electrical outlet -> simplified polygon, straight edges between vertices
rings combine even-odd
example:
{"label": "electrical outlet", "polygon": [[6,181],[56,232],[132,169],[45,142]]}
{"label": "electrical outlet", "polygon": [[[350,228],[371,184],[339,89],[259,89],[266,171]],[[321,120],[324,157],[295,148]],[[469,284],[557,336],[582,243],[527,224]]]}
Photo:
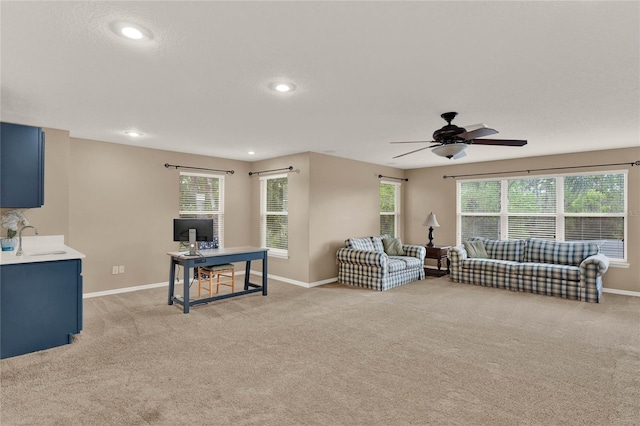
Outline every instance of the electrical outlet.
{"label": "electrical outlet", "polygon": [[112,274],[114,275],[119,273],[118,270],[119,272],[118,266],[112,266]]}
{"label": "electrical outlet", "polygon": [[119,273],[122,274],[125,272],[125,268],[124,265],[120,265],[119,268]]}

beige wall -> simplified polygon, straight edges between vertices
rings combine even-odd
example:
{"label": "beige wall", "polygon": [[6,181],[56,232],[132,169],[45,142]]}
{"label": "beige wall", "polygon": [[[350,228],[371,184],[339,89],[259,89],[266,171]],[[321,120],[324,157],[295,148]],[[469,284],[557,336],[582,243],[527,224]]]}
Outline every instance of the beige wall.
{"label": "beige wall", "polygon": [[[534,157],[523,159],[457,165],[453,162],[448,166],[410,170],[406,172],[410,180],[407,186],[405,226],[407,231],[405,234],[410,242],[421,243],[426,242],[427,230],[421,225],[429,211],[436,213],[440,227],[435,230],[434,244],[449,245],[456,243],[456,179],[443,179],[443,175],[458,175],[504,171],[530,170],[540,168],[548,168],[617,163],[629,163],[640,159],[640,148],[631,148],[562,155]],[[640,292],[640,167],[614,166],[607,169],[628,169],[628,258],[629,268],[611,266],[604,279],[605,288]],[[607,168],[558,170],[554,173],[569,172],[582,172],[590,170],[602,170]],[[555,172],[532,172],[531,175],[540,174],[549,174]]]}
{"label": "beige wall", "polygon": [[[44,129],[45,135],[45,186],[44,205],[40,208],[27,209],[22,211],[30,223],[38,229],[40,235],[65,235],[68,243],[69,223],[69,159],[70,153],[69,132],[55,129]],[[34,235],[30,230],[26,230],[23,235]]]}
{"label": "beige wall", "polygon": [[[344,246],[344,239],[355,236],[379,235],[379,174],[403,178],[404,174],[402,170],[316,153],[304,153],[252,163],[252,170],[271,170],[294,166],[294,172],[289,173],[289,259],[269,257],[269,274],[307,285],[314,285],[337,277],[335,254],[338,248]],[[259,177],[255,176],[252,188],[252,222],[253,245],[260,245],[259,222]]]}
{"label": "beige wall", "polygon": [[[289,172],[286,170],[277,172],[254,175],[249,178],[251,182],[251,200],[252,204],[251,213],[252,245],[260,246],[260,177],[271,176],[286,172],[288,179],[288,195],[289,199],[288,208],[289,233],[288,246],[288,259],[269,256],[269,274],[275,276],[303,283],[309,283],[309,252],[308,248],[309,234],[309,154],[304,153],[255,162],[251,164],[251,171],[260,171],[282,169],[293,167],[293,171]],[[252,265],[254,270],[258,270],[259,264]]]}
{"label": "beige wall", "polygon": [[[297,283],[312,285],[336,278],[335,252],[349,237],[379,234],[379,174],[410,179],[402,184],[402,222],[399,236],[407,243],[426,244],[428,230],[421,225],[430,211],[436,213],[441,226],[435,230],[435,244],[455,243],[456,180],[441,178],[448,175],[633,161],[640,158],[640,149],[624,149],[587,153],[470,164],[453,164],[444,167],[404,170],[315,153],[303,153],[253,163],[72,138],[67,131],[46,129],[45,204],[41,209],[30,209],[24,213],[43,235],[64,234],[67,244],[88,255],[83,264],[85,292],[94,292],[168,281],[168,263],[166,252],[177,250],[177,244],[172,241],[172,219],[178,215],[178,170],[164,168],[165,163],[236,171],[233,175],[225,175],[225,246],[259,245],[259,176],[248,177],[248,172],[293,167],[295,172],[289,173],[289,210],[290,232],[288,259],[270,257],[269,274]],[[612,267],[605,277],[605,287],[640,292],[640,166],[629,168],[629,268]],[[113,265],[125,265],[125,274],[111,275]]]}
{"label": "beige wall", "polygon": [[[335,262],[335,256],[337,249],[344,246],[346,238],[376,235],[380,234],[379,199],[380,175],[403,178],[405,174],[403,170],[316,153],[311,153],[310,205],[309,214],[310,227],[308,248],[310,261],[309,266],[309,282],[313,283],[337,277],[337,266]],[[402,223],[399,230],[399,236],[403,236]],[[408,183],[402,182],[401,188],[406,188]],[[405,200],[405,194],[401,194],[401,200]]]}
{"label": "beige wall", "polygon": [[[233,169],[237,173],[225,176],[226,210],[234,212],[225,216],[225,239],[227,246],[250,244],[249,217],[249,198],[245,195],[249,192],[248,163],[242,162],[72,138],[67,141],[67,161],[50,162],[49,154],[66,144],[51,144],[51,138],[47,136],[46,182],[45,207],[28,211],[28,218],[40,228],[42,222],[43,234],[65,233],[68,245],[86,254],[83,264],[84,286],[85,293],[123,288],[167,281],[169,269],[166,251],[177,251],[177,244],[172,241],[172,219],[178,216],[178,170],[164,168],[165,163],[220,169]],[[67,174],[66,185],[61,178],[59,184],[50,185],[50,175]],[[125,274],[111,275],[113,265],[125,265]],[[59,212],[61,203],[66,205],[66,218]],[[57,219],[48,218],[52,209],[56,212]],[[60,225],[49,224],[52,220]],[[63,230],[68,223],[68,231]]]}

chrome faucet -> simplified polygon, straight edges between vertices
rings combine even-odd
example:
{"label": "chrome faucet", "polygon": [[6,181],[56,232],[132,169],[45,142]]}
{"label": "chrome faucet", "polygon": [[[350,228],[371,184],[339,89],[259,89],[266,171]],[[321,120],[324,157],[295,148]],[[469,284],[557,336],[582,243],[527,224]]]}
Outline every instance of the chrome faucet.
{"label": "chrome faucet", "polygon": [[18,249],[16,253],[16,256],[22,256],[24,253],[22,247],[22,233],[25,229],[29,228],[33,228],[35,232],[35,235],[38,235],[38,231],[34,226],[28,225],[27,226],[23,226],[19,231],[19,244]]}

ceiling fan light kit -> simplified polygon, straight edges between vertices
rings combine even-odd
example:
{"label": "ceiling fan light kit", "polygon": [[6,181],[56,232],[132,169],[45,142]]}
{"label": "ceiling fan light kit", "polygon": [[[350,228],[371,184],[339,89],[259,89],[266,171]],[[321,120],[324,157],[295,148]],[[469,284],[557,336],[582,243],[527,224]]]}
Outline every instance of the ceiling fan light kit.
{"label": "ceiling fan light kit", "polygon": [[467,144],[463,143],[454,143],[452,144],[448,144],[436,146],[432,150],[433,153],[439,156],[451,159],[455,159],[460,158],[466,154],[465,151]]}
{"label": "ceiling fan light kit", "polygon": [[463,158],[466,154],[465,148],[470,144],[481,145],[504,146],[523,146],[527,144],[527,140],[491,139],[477,139],[482,137],[492,135],[499,132],[483,124],[472,126],[468,126],[469,129],[474,128],[469,130],[450,123],[457,116],[457,112],[448,112],[440,115],[448,124],[433,133],[433,141],[390,142],[393,143],[435,143],[435,145],[415,150],[393,157],[396,158],[431,148],[433,153],[439,156],[451,159]]}

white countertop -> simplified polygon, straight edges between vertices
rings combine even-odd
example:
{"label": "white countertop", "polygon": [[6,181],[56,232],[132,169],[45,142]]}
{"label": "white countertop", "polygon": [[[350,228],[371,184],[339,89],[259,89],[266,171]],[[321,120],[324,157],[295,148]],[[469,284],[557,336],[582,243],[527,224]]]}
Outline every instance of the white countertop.
{"label": "white countertop", "polygon": [[0,265],[29,263],[55,261],[77,259],[85,259],[85,255],[70,247],[65,245],[63,235],[57,235],[53,236],[23,236],[22,240],[22,244],[24,255],[20,256],[16,256],[18,246],[12,251],[1,251]]}

